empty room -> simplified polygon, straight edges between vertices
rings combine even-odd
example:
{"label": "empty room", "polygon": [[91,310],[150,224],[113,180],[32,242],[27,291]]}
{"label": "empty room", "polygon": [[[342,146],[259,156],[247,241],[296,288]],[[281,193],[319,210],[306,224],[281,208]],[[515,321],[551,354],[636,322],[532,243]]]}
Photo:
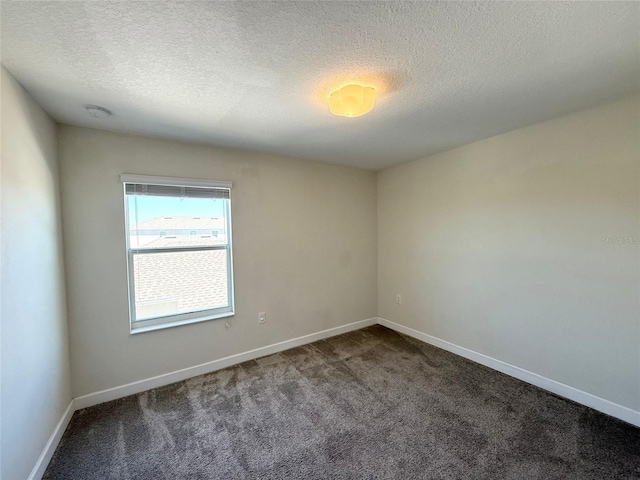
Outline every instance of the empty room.
{"label": "empty room", "polygon": [[0,1],[1,122],[0,476],[3,480],[478,479],[640,479],[640,2],[218,1]]}

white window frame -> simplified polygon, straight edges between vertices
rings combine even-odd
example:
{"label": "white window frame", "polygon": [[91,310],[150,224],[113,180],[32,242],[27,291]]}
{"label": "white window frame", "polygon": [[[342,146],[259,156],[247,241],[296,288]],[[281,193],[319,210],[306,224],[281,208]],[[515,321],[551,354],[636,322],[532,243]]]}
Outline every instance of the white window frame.
{"label": "white window frame", "polygon": [[[231,209],[231,182],[142,175],[123,174],[119,177],[123,185],[124,202],[125,238],[127,261],[127,275],[130,333],[134,334],[233,316],[235,315],[235,306],[233,272],[232,224]],[[135,249],[130,246],[129,210],[126,189],[126,184],[168,185],[173,186],[215,188],[229,189],[229,198],[226,203],[227,235],[227,244],[218,246],[160,248],[156,249]],[[136,320],[134,268],[133,259],[135,254],[145,254],[192,251],[207,251],[210,250],[227,250],[227,280],[228,306],[204,310],[183,313],[140,320]]]}

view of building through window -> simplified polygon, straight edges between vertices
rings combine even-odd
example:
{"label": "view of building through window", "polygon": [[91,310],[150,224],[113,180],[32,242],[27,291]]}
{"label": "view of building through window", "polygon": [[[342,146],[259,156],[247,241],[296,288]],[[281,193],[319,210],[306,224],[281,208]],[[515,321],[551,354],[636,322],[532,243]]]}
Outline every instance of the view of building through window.
{"label": "view of building through window", "polygon": [[128,202],[130,263],[135,305],[135,320],[139,321],[154,318],[171,316],[226,307],[230,304],[228,283],[229,275],[227,199],[211,198],[185,198],[166,196],[134,195],[127,195]]}

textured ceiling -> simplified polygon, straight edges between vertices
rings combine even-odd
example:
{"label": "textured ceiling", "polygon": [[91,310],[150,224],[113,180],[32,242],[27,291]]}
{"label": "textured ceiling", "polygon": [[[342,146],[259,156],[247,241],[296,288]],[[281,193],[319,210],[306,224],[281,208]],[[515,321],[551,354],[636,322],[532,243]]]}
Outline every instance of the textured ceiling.
{"label": "textured ceiling", "polygon": [[[49,113],[59,122],[251,149],[373,169],[400,163],[624,96],[640,89],[640,3],[604,2],[225,2],[2,2],[2,62]],[[326,102],[331,90],[355,80],[373,86],[381,93],[373,112],[355,119],[330,116]],[[93,119],[84,110],[86,104],[104,105],[115,113],[108,119]]]}

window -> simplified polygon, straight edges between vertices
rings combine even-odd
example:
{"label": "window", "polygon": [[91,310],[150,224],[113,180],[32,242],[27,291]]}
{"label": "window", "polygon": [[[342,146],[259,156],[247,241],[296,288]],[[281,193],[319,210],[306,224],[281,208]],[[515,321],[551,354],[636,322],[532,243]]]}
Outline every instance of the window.
{"label": "window", "polygon": [[[230,195],[231,183],[131,175],[121,175],[124,184],[130,320],[132,333],[140,332],[234,315]],[[213,230],[217,232],[217,236],[205,235]]]}

